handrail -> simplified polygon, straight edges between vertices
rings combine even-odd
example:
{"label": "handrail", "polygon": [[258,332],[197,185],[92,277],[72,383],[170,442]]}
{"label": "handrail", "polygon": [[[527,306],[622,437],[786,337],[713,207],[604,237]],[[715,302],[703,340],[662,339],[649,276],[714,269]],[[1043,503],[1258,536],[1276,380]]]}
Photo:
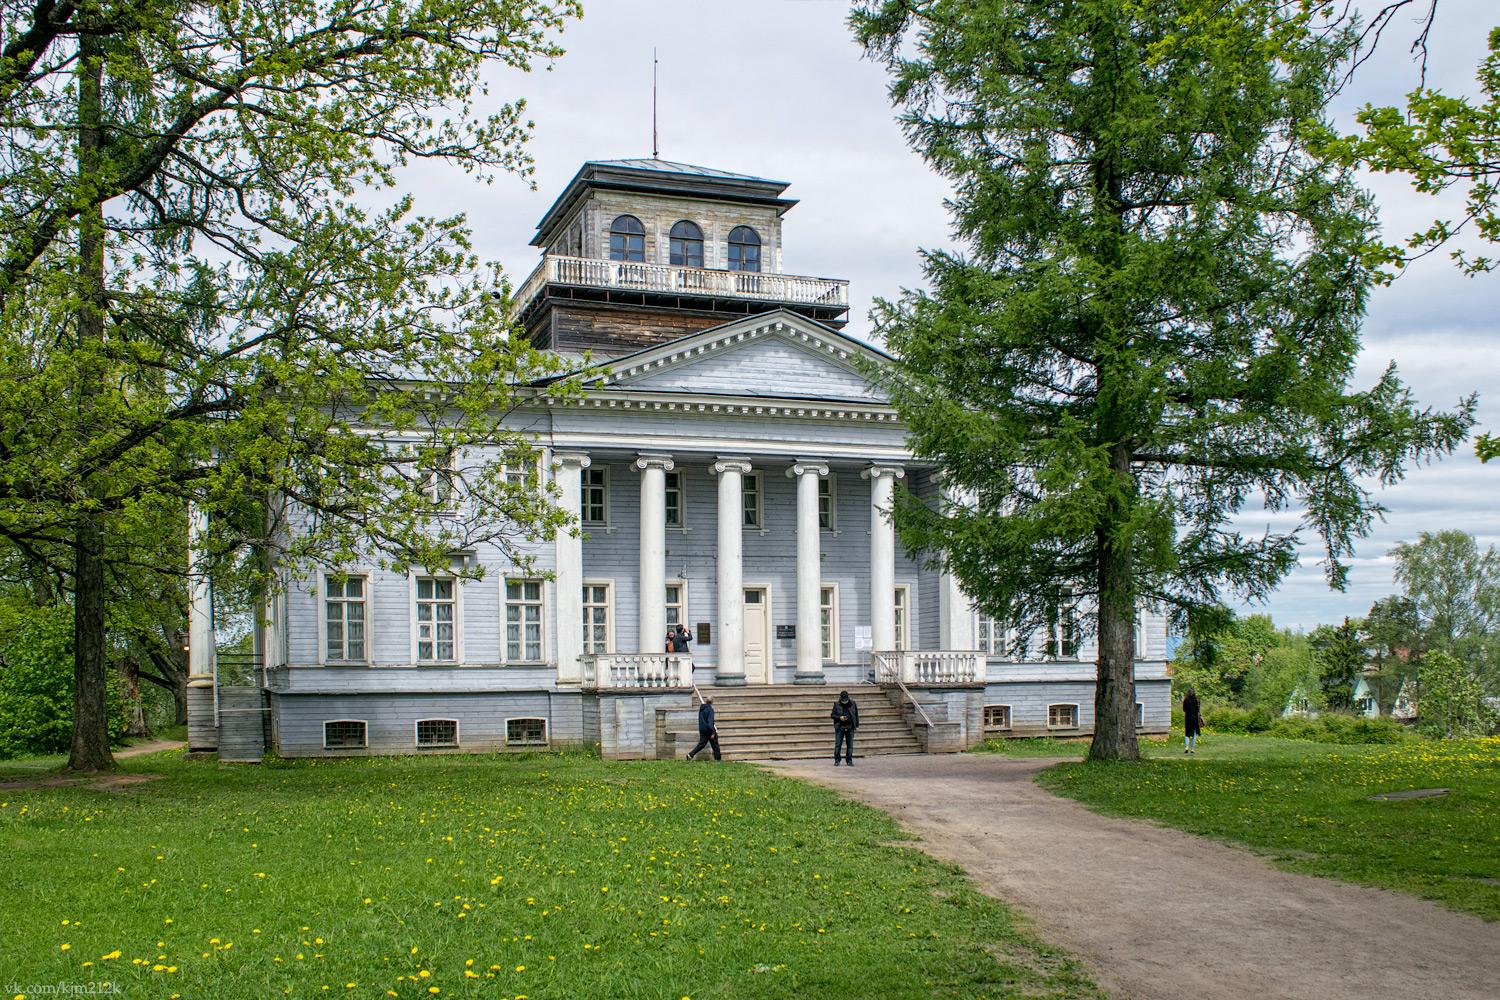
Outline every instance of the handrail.
{"label": "handrail", "polygon": [[921,703],[915,699],[903,681],[897,675],[896,680],[896,685],[915,707],[928,727],[933,727],[935,723],[925,710]]}

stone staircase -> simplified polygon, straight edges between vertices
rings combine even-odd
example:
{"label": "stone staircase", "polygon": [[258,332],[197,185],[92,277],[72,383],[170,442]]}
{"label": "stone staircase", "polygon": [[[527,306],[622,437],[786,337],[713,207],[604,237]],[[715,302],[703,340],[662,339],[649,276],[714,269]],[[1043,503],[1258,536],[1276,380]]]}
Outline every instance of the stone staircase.
{"label": "stone staircase", "polygon": [[[786,759],[832,759],[834,735],[830,712],[840,690],[847,689],[859,708],[861,724],[855,735],[855,757],[923,752],[901,712],[877,685],[859,685],[842,688],[826,685],[777,685],[761,687],[705,688],[703,693],[713,699],[723,757],[728,760]],[[657,744],[660,757],[683,759],[698,741],[696,714],[699,702],[694,698],[692,710],[665,713]],[[696,759],[713,759],[710,747]]]}

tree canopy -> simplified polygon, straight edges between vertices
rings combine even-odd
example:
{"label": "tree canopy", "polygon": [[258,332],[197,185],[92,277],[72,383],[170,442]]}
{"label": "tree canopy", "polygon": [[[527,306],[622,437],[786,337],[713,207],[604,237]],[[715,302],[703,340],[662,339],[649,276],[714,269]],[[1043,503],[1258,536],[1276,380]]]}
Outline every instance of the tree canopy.
{"label": "tree canopy", "polygon": [[[1,16],[0,104],[8,123],[0,138],[0,536],[27,575],[54,574],[75,603],[79,726],[73,765],[102,767],[105,589],[126,586],[130,571],[179,576],[186,566],[151,543],[193,504],[209,512],[217,554],[259,546],[262,570],[275,554],[339,565],[363,549],[396,564],[447,565],[454,549],[548,535],[568,521],[535,476],[535,450],[501,421],[536,391],[524,387],[557,364],[505,338],[502,275],[473,254],[464,217],[430,218],[396,190],[401,168],[417,160],[447,161],[481,177],[529,173],[525,103],[491,98],[483,71],[498,64],[518,71],[559,54],[553,35],[579,8],[573,0],[397,0],[189,5],[146,0],[6,5]],[[308,514],[293,532],[284,519],[293,507]]]}
{"label": "tree canopy", "polygon": [[[899,361],[887,381],[917,453],[941,464],[951,498],[933,506],[908,493],[897,506],[897,521],[907,545],[938,552],[982,608],[1026,635],[1046,625],[1060,607],[1092,601],[1100,648],[1093,757],[1135,758],[1132,622],[1142,604],[1170,608],[1178,623],[1219,606],[1225,594],[1261,598],[1295,565],[1300,530],[1320,536],[1330,583],[1344,584],[1344,559],[1381,510],[1370,489],[1400,480],[1409,464],[1451,451],[1472,425],[1473,398],[1444,413],[1420,406],[1390,367],[1367,389],[1350,388],[1372,266],[1373,206],[1346,173],[1308,148],[1307,123],[1320,121],[1351,39],[1300,8],[1266,0],[1229,5],[1205,0],[1044,4],[1019,0],[869,0],[852,15],[857,38],[892,74],[891,94],[910,142],[955,187],[950,209],[961,252],[923,251],[928,289],[876,305],[876,326]],[[1246,535],[1235,518],[1251,506],[1304,512],[1299,529]]]}

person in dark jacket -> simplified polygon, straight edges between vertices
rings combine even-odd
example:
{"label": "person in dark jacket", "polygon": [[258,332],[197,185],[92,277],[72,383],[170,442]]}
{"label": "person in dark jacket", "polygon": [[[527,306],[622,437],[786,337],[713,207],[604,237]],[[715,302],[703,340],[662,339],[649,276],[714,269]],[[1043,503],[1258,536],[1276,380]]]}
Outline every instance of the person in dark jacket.
{"label": "person in dark jacket", "polygon": [[705,697],[698,713],[698,718],[700,741],[687,755],[687,759],[691,760],[708,745],[712,746],[714,760],[721,760],[721,752],[717,734],[715,714],[711,697]]}
{"label": "person in dark jacket", "polygon": [[677,653],[688,653],[691,636],[683,624],[679,623],[675,631],[669,633],[670,652]]}
{"label": "person in dark jacket", "polygon": [[1200,712],[1199,701],[1194,688],[1189,686],[1182,702],[1184,718],[1184,739],[1185,753],[1194,753],[1202,722]]}
{"label": "person in dark jacket", "polygon": [[853,743],[854,733],[859,725],[859,716],[857,704],[846,691],[841,691],[830,714],[835,726],[835,737],[834,764],[838,767],[841,748],[845,755],[845,763],[849,766],[853,766]]}

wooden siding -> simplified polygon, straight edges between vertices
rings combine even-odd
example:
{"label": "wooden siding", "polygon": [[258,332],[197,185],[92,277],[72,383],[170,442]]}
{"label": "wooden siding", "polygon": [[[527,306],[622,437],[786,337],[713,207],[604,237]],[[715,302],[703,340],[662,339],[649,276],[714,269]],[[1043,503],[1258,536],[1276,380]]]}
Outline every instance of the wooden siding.
{"label": "wooden siding", "polygon": [[873,403],[888,403],[884,395],[875,391],[861,374],[847,364],[836,362],[820,352],[799,345],[781,336],[763,336],[749,342],[723,349],[621,383],[633,388],[778,397],[783,398],[834,399]]}

